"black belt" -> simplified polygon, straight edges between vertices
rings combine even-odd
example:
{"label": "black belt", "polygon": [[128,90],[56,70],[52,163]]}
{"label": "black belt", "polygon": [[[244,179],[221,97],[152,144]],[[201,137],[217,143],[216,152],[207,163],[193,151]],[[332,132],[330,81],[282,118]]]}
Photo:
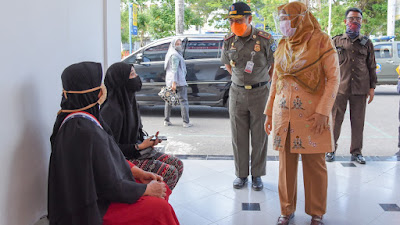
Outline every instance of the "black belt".
{"label": "black belt", "polygon": [[250,85],[243,85],[245,86],[238,85],[234,83],[233,84],[238,87],[245,88],[243,89],[249,90],[259,87],[266,85],[268,82],[261,82],[256,84]]}

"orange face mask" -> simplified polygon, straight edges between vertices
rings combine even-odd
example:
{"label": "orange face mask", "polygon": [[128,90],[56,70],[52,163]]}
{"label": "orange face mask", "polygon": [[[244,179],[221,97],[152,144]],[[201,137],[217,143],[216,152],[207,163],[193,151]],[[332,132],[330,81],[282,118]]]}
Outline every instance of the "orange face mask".
{"label": "orange face mask", "polygon": [[244,34],[247,29],[247,24],[245,23],[241,23],[243,24],[235,23],[236,22],[232,23],[231,28],[232,32],[236,35],[238,36],[242,36]]}

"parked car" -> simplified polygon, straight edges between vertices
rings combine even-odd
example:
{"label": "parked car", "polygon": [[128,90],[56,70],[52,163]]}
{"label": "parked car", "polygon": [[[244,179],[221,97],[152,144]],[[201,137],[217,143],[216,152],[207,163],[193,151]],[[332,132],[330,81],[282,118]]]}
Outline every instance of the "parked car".
{"label": "parked car", "polygon": [[374,45],[375,56],[377,65],[377,70],[376,68],[378,84],[397,84],[399,75],[397,74],[396,69],[400,64],[400,41],[395,41],[393,42],[375,42]]}
{"label": "parked car", "polygon": [[[194,105],[223,106],[227,105],[228,94],[231,83],[231,77],[220,60],[224,36],[221,34],[217,35],[213,34],[211,35],[186,35],[178,36],[183,42],[183,56],[185,60],[187,69],[188,95],[189,104]],[[163,100],[157,94],[165,84],[165,79],[164,60],[171,41],[173,37],[168,37],[153,42],[141,48],[122,60],[124,62],[134,65],[137,73],[142,79],[142,90],[136,94],[138,103],[146,105],[155,105],[164,104]]]}

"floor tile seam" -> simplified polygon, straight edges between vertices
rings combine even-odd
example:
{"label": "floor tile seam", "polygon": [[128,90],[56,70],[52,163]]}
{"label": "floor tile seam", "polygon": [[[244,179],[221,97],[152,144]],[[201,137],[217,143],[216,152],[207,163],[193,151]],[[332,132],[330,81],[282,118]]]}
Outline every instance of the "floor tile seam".
{"label": "floor tile seam", "polygon": [[221,190],[217,190],[219,191],[211,189],[207,186],[204,185],[206,184],[199,182],[200,183],[193,182],[196,180],[191,181],[195,184],[207,189],[213,192],[218,193],[222,191],[229,189],[228,188]]}
{"label": "floor tile seam", "polygon": [[369,222],[372,223],[376,221],[380,222],[379,221],[379,218],[386,213],[385,212],[384,210],[383,212],[371,221]]}
{"label": "floor tile seam", "polygon": [[211,220],[210,219],[203,216],[199,214],[187,207],[182,207],[183,209],[188,211],[206,220],[210,222],[211,224],[215,222]]}
{"label": "floor tile seam", "polygon": [[181,205],[186,205],[192,203],[190,202],[198,201],[211,196],[212,195],[217,194],[215,193],[211,193],[211,194],[200,197],[197,198],[197,197],[193,199],[189,200],[176,201]]}
{"label": "floor tile seam", "polygon": [[256,203],[260,204],[268,201],[267,200],[267,199],[262,200],[264,201],[254,202],[245,202],[238,200],[240,199],[234,198],[230,198],[230,197],[225,195],[221,193],[218,193],[226,197],[235,201],[235,202],[242,203]]}

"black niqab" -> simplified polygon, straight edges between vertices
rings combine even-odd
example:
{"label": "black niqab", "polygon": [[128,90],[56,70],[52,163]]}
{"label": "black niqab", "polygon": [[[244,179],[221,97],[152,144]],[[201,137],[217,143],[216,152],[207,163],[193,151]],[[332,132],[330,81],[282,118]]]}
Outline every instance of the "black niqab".
{"label": "black niqab", "polygon": [[[56,120],[51,140],[52,146],[49,169],[48,194],[48,209],[50,225],[101,225],[103,216],[111,202],[133,203],[141,197],[146,189],[146,185],[135,182],[129,167],[118,146],[110,135],[91,120],[80,117],[68,120],[61,128],[60,125],[68,113],[61,113]],[[102,75],[101,65],[97,63],[85,62],[72,65],[65,69],[62,75],[63,88],[68,91],[77,91],[86,90],[100,86]],[[79,109],[97,101],[99,90],[84,94],[68,94],[66,99],[63,95],[61,105],[62,109]],[[98,105],[84,111],[100,119]]]}
{"label": "black niqab", "polygon": [[138,138],[141,131],[141,125],[139,112],[135,96],[135,92],[141,90],[141,83],[140,76],[129,80],[129,76],[131,71],[131,65],[122,62],[120,63],[116,63],[109,67],[106,74],[105,83],[108,93],[107,100],[101,107],[101,116],[111,129],[114,137],[120,148],[125,156],[130,159],[140,156],[134,145],[138,142]]}

